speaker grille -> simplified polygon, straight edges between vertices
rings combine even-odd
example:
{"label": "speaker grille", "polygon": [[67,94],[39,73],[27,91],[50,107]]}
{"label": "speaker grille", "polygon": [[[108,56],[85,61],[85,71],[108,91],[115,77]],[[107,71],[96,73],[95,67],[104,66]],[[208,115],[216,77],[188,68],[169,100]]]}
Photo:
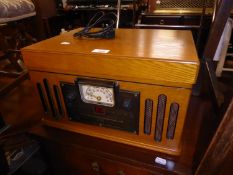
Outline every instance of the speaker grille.
{"label": "speaker grille", "polygon": [[42,87],[40,83],[38,83],[36,84],[40,99],[42,105],[45,113],[48,113],[49,110],[48,105],[46,101],[44,93]]}
{"label": "speaker grille", "polygon": [[[160,0],[160,4],[159,7],[162,8],[202,8],[203,6],[203,0]],[[214,5],[214,0],[207,0],[206,3],[206,7],[209,8],[213,7]]]}
{"label": "speaker grille", "polygon": [[145,109],[144,124],[144,133],[149,135],[151,132],[152,117],[153,109],[153,100],[149,99],[146,99],[145,104]]}
{"label": "speaker grille", "polygon": [[155,137],[155,141],[161,141],[162,139],[163,126],[164,122],[165,112],[166,106],[167,96],[163,94],[161,94],[160,96],[159,94],[158,101],[157,111],[156,122]]}
{"label": "speaker grille", "polygon": [[170,107],[169,117],[167,131],[167,136],[166,134],[167,139],[173,139],[174,137],[176,125],[178,114],[179,108],[179,104],[175,103],[172,103]]}
{"label": "speaker grille", "polygon": [[47,79],[44,79],[43,81],[44,85],[48,100],[52,114],[53,117],[57,119],[58,117],[57,111],[54,104],[54,100],[53,100],[50,88],[49,83]]}
{"label": "speaker grille", "polygon": [[64,114],[64,111],[62,107],[61,97],[60,94],[58,86],[54,85],[53,84],[53,89],[55,97],[57,103],[58,111],[60,115],[61,118]]}

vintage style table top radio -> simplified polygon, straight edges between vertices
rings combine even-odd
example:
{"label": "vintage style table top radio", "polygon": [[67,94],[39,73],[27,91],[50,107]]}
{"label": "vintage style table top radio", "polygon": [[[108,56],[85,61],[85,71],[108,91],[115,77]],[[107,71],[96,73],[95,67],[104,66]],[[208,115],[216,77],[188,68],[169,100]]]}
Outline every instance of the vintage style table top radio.
{"label": "vintage style table top radio", "polygon": [[32,45],[22,49],[23,58],[30,71],[30,76],[37,89],[45,113],[43,117],[43,121],[46,125],[57,128],[86,135],[156,151],[172,155],[179,155],[181,150],[181,138],[192,86],[196,80],[199,64],[191,32],[187,31],[159,30],[135,29],[117,29],[115,39],[103,40],[105,39],[74,39],[73,34],[78,30],[65,33],[61,35]]}

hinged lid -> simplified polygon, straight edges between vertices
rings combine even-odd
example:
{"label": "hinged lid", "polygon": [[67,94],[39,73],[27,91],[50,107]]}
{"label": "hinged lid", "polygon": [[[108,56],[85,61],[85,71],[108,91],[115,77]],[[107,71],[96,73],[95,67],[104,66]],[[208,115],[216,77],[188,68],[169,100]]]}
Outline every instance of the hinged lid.
{"label": "hinged lid", "polygon": [[58,36],[32,45],[24,48],[22,50],[23,55],[26,66],[31,70],[46,71],[65,74],[69,74],[96,77],[146,83],[174,86],[190,87],[195,83],[199,65],[199,63],[191,32],[190,31],[172,30],[133,29],[116,29],[116,38],[108,40],[104,39],[74,39],[73,35],[77,30],[71,31]]}

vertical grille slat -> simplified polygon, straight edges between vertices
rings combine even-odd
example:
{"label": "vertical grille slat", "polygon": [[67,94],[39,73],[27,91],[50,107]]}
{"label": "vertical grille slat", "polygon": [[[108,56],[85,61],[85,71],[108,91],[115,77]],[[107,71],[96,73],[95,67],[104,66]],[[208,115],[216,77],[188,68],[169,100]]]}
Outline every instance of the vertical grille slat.
{"label": "vertical grille slat", "polygon": [[158,101],[157,111],[156,120],[155,136],[155,141],[161,141],[162,139],[163,126],[164,122],[165,112],[166,106],[167,96],[163,94],[161,94],[160,96],[159,94]]}
{"label": "vertical grille slat", "polygon": [[58,86],[54,85],[53,84],[53,89],[55,96],[55,98],[57,103],[58,111],[61,117],[64,115],[64,111],[62,105],[61,98]]}
{"label": "vertical grille slat", "polygon": [[45,95],[43,91],[42,87],[40,83],[38,83],[36,84],[40,99],[44,112],[47,113],[49,112],[49,108],[47,103],[46,100]]}
{"label": "vertical grille slat", "polygon": [[179,108],[179,104],[177,103],[172,103],[170,107],[169,117],[168,122],[167,133],[166,137],[168,138],[166,139],[173,139],[174,137],[176,125],[178,114]]}
{"label": "vertical grille slat", "polygon": [[52,97],[50,88],[49,83],[47,79],[44,79],[43,81],[45,89],[48,99],[49,104],[51,109],[52,115],[56,120],[58,117],[57,112],[55,107],[53,98]]}
{"label": "vertical grille slat", "polygon": [[145,104],[145,109],[144,124],[144,133],[149,135],[150,133],[151,135],[151,126],[152,122],[153,106],[153,100],[149,99],[146,99]]}

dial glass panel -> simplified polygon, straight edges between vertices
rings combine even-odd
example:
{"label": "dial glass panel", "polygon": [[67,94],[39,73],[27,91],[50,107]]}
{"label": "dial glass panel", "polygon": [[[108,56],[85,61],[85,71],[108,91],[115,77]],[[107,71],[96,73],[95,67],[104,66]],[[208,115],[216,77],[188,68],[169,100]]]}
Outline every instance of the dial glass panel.
{"label": "dial glass panel", "polygon": [[81,99],[86,103],[97,104],[105,106],[113,107],[115,104],[114,94],[114,90],[113,88],[97,86],[89,85],[79,84],[80,93],[81,95]]}

